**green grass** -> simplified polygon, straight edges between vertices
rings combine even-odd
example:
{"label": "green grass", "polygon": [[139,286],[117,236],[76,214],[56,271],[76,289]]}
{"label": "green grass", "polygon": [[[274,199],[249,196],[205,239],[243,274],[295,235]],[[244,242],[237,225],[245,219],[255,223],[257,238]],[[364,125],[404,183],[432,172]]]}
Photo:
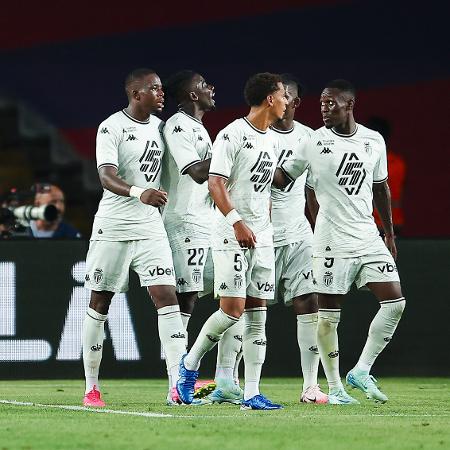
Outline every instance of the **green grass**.
{"label": "green grass", "polygon": [[353,391],[353,395],[361,401],[361,405],[352,406],[306,405],[298,403],[300,380],[276,378],[263,380],[262,390],[268,397],[285,405],[285,410],[269,412],[243,412],[233,405],[216,405],[197,407],[165,407],[166,382],[162,380],[102,380],[102,391],[108,409],[173,415],[170,417],[149,417],[101,413],[79,410],[66,410],[35,405],[80,405],[84,386],[81,380],[45,381],[0,381],[0,399],[35,403],[30,406],[0,404],[0,450],[113,449],[152,449],[207,450],[284,449],[327,450],[350,449],[370,450],[375,449],[446,449],[450,447],[450,425],[449,380],[436,378],[391,378],[381,380],[381,388],[391,399],[386,405],[378,405],[365,399],[360,391]]}

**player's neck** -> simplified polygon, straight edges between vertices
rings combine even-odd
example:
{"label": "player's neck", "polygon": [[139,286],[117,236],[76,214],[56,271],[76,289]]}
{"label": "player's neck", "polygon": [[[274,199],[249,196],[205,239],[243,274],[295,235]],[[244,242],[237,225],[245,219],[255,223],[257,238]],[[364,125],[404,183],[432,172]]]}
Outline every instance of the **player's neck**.
{"label": "player's neck", "polygon": [[281,131],[287,131],[291,130],[294,126],[294,122],[293,118],[287,119],[289,118],[285,118],[277,121],[272,124],[272,128],[274,128]]}
{"label": "player's neck", "polygon": [[205,113],[205,111],[199,109],[195,103],[188,103],[186,104],[182,104],[179,106],[179,110],[183,112],[201,122],[203,117]]}
{"label": "player's neck", "polygon": [[336,133],[345,135],[349,135],[354,133],[356,129],[356,123],[353,117],[354,116],[350,116],[346,122],[337,126],[335,126],[332,128]]}
{"label": "player's neck", "polygon": [[128,107],[124,109],[128,115],[132,117],[132,118],[142,122],[146,122],[150,119],[151,113],[152,112],[144,111],[134,105],[128,105]]}
{"label": "player's neck", "polygon": [[266,131],[272,123],[273,121],[269,115],[266,109],[261,109],[257,107],[252,107],[250,111],[246,117],[249,122],[256,128],[262,131]]}

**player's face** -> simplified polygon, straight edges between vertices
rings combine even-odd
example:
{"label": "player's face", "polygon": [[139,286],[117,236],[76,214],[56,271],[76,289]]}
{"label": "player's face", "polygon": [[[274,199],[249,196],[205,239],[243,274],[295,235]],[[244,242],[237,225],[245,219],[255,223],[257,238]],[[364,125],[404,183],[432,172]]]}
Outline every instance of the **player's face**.
{"label": "player's face", "polygon": [[285,113],[287,107],[288,101],[286,94],[285,88],[280,81],[278,84],[279,89],[272,94],[271,94],[273,102],[272,105],[272,110],[276,120],[282,119]]}
{"label": "player's face", "polygon": [[288,119],[293,118],[295,113],[296,108],[300,105],[300,99],[298,96],[298,92],[297,88],[293,85],[286,84],[284,85],[287,102],[286,110],[283,118]]}
{"label": "player's face", "polygon": [[197,98],[200,108],[204,111],[209,111],[215,109],[215,99],[214,101],[215,90],[214,86],[206,82],[206,81],[201,75],[197,74],[192,79],[191,87],[192,91],[191,94],[193,98]]}
{"label": "player's face", "polygon": [[142,84],[138,92],[139,94],[139,101],[144,110],[149,113],[162,111],[164,104],[164,94],[161,81],[157,74],[150,74],[143,78]]}
{"label": "player's face", "polygon": [[346,123],[350,109],[349,108],[349,100],[347,96],[339,90],[334,88],[326,88],[322,93],[320,99],[320,105],[323,121],[326,128],[331,128],[339,126]]}

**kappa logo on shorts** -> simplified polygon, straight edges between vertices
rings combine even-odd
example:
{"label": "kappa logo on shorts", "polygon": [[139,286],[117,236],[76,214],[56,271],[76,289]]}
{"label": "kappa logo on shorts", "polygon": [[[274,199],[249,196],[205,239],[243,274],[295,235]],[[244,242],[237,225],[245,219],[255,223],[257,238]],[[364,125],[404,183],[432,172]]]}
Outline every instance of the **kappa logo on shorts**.
{"label": "kappa logo on shorts", "polygon": [[225,282],[222,282],[219,288],[220,290],[224,290],[228,289],[228,287]]}
{"label": "kappa logo on shorts", "polygon": [[102,349],[102,345],[101,344],[97,344],[92,346],[91,346],[90,350],[94,352],[97,352],[101,350]]}
{"label": "kappa logo on shorts", "polygon": [[149,272],[151,276],[160,275],[173,275],[173,269],[171,268],[161,268],[160,266],[156,266],[158,267],[149,270]]}
{"label": "kappa logo on shorts", "polygon": [[323,279],[324,283],[326,286],[330,286],[333,282],[333,273],[329,271],[328,271],[324,273]]}
{"label": "kappa logo on shorts", "polygon": [[233,338],[241,342],[243,341],[243,339],[242,335],[234,335]]}
{"label": "kappa logo on shorts", "polygon": [[319,354],[318,349],[318,347],[316,346],[310,346],[308,350],[316,354]]}
{"label": "kappa logo on shorts", "polygon": [[103,276],[103,271],[104,270],[96,268],[98,269],[95,269],[93,277],[96,284],[100,283],[101,280],[102,282]]}
{"label": "kappa logo on shorts", "polygon": [[335,351],[333,351],[328,354],[328,357],[331,358],[335,358],[339,356],[339,351],[337,350]]}
{"label": "kappa logo on shorts", "polygon": [[215,342],[216,343],[220,341],[220,338],[219,338],[215,336],[213,336],[209,334],[206,335],[208,339],[212,342]]}
{"label": "kappa logo on shorts", "polygon": [[194,269],[192,272],[192,281],[197,284],[200,282],[201,278],[201,273],[200,269]]}
{"label": "kappa logo on shorts", "polygon": [[265,292],[273,292],[274,290],[274,284],[270,284],[267,282],[263,283],[257,282],[257,286],[258,290],[262,290]]}
{"label": "kappa logo on shorts", "polygon": [[172,338],[176,338],[176,339],[180,338],[181,339],[185,339],[186,335],[180,332],[177,333],[170,336]]}
{"label": "kappa logo on shorts", "polygon": [[243,281],[242,275],[238,274],[234,276],[234,285],[236,289],[240,289],[242,287]]}
{"label": "kappa logo on shorts", "polygon": [[178,278],[177,281],[177,285],[179,286],[183,286],[188,284],[187,281],[183,278]]}
{"label": "kappa logo on shorts", "polygon": [[258,339],[254,341],[253,340],[253,344],[255,344],[261,346],[266,346],[266,340],[260,339],[258,341]]}
{"label": "kappa logo on shorts", "polygon": [[389,273],[398,272],[397,268],[396,266],[389,263],[384,264],[386,265],[381,266],[377,266],[378,270],[382,273]]}

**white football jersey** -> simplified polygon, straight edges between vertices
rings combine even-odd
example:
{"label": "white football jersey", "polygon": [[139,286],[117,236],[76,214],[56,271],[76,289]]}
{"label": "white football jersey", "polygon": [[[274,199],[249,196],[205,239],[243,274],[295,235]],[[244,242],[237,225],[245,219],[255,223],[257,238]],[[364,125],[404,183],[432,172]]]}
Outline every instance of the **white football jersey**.
{"label": "white football jersey", "polygon": [[184,235],[190,234],[195,238],[195,242],[204,241],[209,247],[211,224],[213,217],[213,204],[209,194],[207,181],[201,184],[196,183],[186,171],[189,167],[210,157],[212,145],[208,132],[200,121],[181,111],[169,118],[165,125],[164,134],[168,150],[163,158],[163,167],[162,186],[168,193],[168,203],[164,206],[163,219],[169,237],[174,237],[179,232]]}
{"label": "white football jersey", "polygon": [[[272,221],[274,232],[274,246],[277,247],[305,240],[311,239],[312,235],[311,227],[304,213],[305,207],[305,185],[307,173],[303,173],[296,181],[291,183],[283,189],[279,189],[273,186],[271,194],[272,202]],[[284,131],[273,128],[272,129],[277,137],[277,143],[276,152],[278,159],[278,165],[282,166],[285,162],[293,157],[294,150],[304,139],[308,139],[313,130],[310,128],[294,120],[294,127],[290,130]]]}
{"label": "white football jersey", "polygon": [[370,253],[370,249],[380,237],[372,215],[373,207],[373,199],[372,184],[386,181],[388,174],[385,142],[380,134],[357,123],[356,131],[351,135],[341,135],[330,129],[323,127],[315,131],[307,142],[303,143],[300,157],[288,161],[282,166],[293,179],[302,174],[309,162],[310,166],[307,183],[315,192],[320,207],[315,227],[313,243],[313,255],[320,257],[355,257]]}
{"label": "white football jersey", "polygon": [[[273,231],[270,219],[270,189],[276,167],[276,160],[275,149],[276,139],[272,130],[261,131],[255,128],[245,117],[234,121],[219,133],[213,145],[210,175],[222,177],[227,180],[226,186],[233,206],[256,236],[256,247],[273,246]],[[212,241],[213,249],[229,249],[240,248],[235,238],[233,227],[227,223],[222,213],[216,208],[216,219]]]}
{"label": "white football jersey", "polygon": [[[160,182],[162,157],[165,149],[162,133],[163,123],[160,119],[152,115],[149,120],[144,122],[134,119],[123,110],[112,115],[100,124],[97,134],[96,147],[97,168],[104,166],[112,166],[117,168],[117,175],[128,184],[137,186],[144,189],[154,188],[159,190]],[[104,189],[94,221],[91,240],[117,241],[147,239],[166,235],[158,209],[152,206],[144,204],[138,198],[121,196]]]}

